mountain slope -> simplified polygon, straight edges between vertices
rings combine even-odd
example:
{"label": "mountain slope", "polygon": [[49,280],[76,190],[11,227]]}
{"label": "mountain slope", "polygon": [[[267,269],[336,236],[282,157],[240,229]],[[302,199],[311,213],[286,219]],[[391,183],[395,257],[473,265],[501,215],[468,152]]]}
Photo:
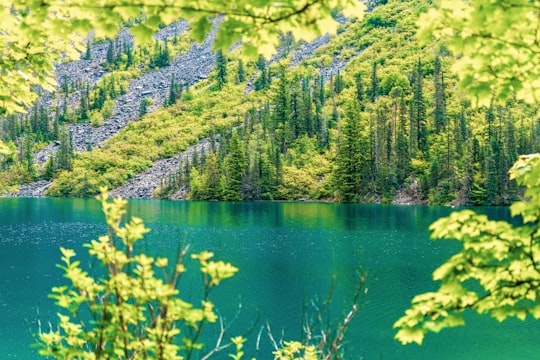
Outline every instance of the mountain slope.
{"label": "mountain slope", "polygon": [[[61,170],[59,151],[54,184],[47,189],[50,196],[91,196],[99,191],[99,187],[118,188],[115,193],[128,197],[181,196],[197,199],[253,200],[260,199],[319,199],[349,202],[400,202],[504,205],[518,195],[518,189],[507,179],[506,172],[519,153],[537,151],[539,128],[533,109],[516,102],[488,109],[472,109],[465,94],[455,90],[456,79],[451,70],[452,60],[442,43],[420,47],[414,38],[416,17],[429,6],[427,2],[390,2],[368,13],[364,21],[343,23],[337,36],[320,38],[310,44],[296,44],[284,35],[280,52],[269,62],[261,61],[244,64],[235,58],[235,51],[217,56],[210,52],[209,40],[174,58],[171,65],[148,71],[130,81],[127,93],[116,98],[116,111],[97,128],[87,123],[67,125],[73,132],[73,147],[79,151],[68,169]],[[53,148],[62,148],[58,141],[36,155],[41,166]],[[140,55],[141,67],[147,70],[150,58],[161,51],[157,45],[153,53]],[[168,106],[141,117],[141,101],[149,97],[149,112],[163,105]],[[48,186],[41,183],[33,195],[42,193]],[[24,156],[20,155],[20,167],[24,168]],[[219,143],[207,141],[218,136]],[[171,106],[171,93],[176,103]],[[81,99],[78,109],[84,110]]]}

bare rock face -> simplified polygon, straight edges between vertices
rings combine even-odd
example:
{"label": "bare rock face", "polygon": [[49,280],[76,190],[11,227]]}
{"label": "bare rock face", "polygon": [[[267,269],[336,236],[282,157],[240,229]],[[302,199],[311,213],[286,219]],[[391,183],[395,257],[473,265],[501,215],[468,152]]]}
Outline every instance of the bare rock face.
{"label": "bare rock face", "polygon": [[4,197],[35,198],[44,197],[44,194],[51,185],[52,181],[41,180],[33,183],[22,185],[17,193],[13,194],[9,194]]}
{"label": "bare rock face", "polygon": [[411,183],[408,187],[403,188],[398,191],[391,204],[410,205],[418,205],[427,204],[426,200],[423,199],[418,181],[414,178]]}
{"label": "bare rock face", "polygon": [[155,192],[161,185],[161,180],[170,174],[173,174],[177,172],[182,161],[185,161],[192,158],[195,151],[199,154],[208,153],[211,146],[211,139],[204,139],[197,144],[192,146],[185,151],[174,157],[166,159],[161,159],[155,162],[153,167],[142,173],[138,174],[132,178],[124,185],[111,191],[110,195],[114,197],[119,196],[123,198],[153,198]]}

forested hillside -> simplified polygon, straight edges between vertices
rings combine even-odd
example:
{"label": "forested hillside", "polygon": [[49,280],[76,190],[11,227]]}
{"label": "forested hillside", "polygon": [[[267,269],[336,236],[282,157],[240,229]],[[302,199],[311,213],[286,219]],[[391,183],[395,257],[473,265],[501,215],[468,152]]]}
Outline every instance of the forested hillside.
{"label": "forested hillside", "polygon": [[[269,61],[243,62],[235,51],[211,53],[208,44],[191,46],[183,24],[164,29],[151,47],[136,47],[129,36],[120,36],[114,43],[91,39],[80,63],[93,69],[87,76],[73,77],[73,71],[58,72],[60,87],[55,94],[46,94],[28,114],[1,118],[2,139],[16,152],[1,158],[0,190],[4,193],[16,191],[19,185],[44,179],[48,196],[94,196],[102,185],[114,190],[129,184],[143,188],[145,196],[216,200],[293,200],[306,199],[347,202],[420,203],[466,205],[507,205],[519,195],[519,190],[506,174],[518,155],[540,151],[537,109],[516,101],[475,111],[466,95],[456,90],[456,77],[452,70],[453,59],[439,42],[420,48],[415,37],[415,20],[429,6],[427,1],[390,1],[375,7],[360,21],[343,21],[336,37],[320,39],[311,44],[297,44],[284,34],[279,54]],[[153,171],[152,183],[136,180]],[[130,193],[118,190],[119,195],[134,196]]]}

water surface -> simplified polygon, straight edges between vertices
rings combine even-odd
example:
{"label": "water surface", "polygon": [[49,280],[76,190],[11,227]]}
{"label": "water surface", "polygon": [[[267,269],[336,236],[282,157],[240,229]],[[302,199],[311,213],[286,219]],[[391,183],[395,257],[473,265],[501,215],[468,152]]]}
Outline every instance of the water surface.
{"label": "water surface", "polygon": [[[489,318],[470,314],[467,326],[427,336],[424,345],[401,346],[393,337],[392,325],[408,306],[412,297],[421,292],[435,290],[437,286],[431,279],[431,272],[458,248],[458,244],[450,241],[430,241],[427,228],[433,220],[450,212],[450,208],[370,205],[347,205],[316,203],[230,203],[208,202],[132,201],[128,205],[128,215],[142,217],[151,230],[143,245],[147,252],[172,256],[181,244],[190,243],[191,251],[212,250],[219,259],[231,262],[241,270],[234,278],[223,282],[210,296],[227,322],[231,323],[230,336],[247,333],[246,358],[271,359],[272,347],[264,324],[269,323],[275,338],[298,339],[301,335],[301,320],[305,303],[324,299],[335,274],[336,288],[331,315],[337,320],[348,308],[360,266],[368,272],[368,290],[364,305],[353,322],[347,336],[349,359],[534,359],[539,353],[540,322],[509,321],[501,324]],[[37,359],[36,350],[30,347],[38,327],[48,328],[56,322],[54,303],[46,297],[52,287],[64,283],[61,272],[55,265],[60,259],[59,246],[75,249],[85,268],[91,266],[82,244],[104,233],[103,219],[98,201],[75,199],[0,199],[0,359]],[[181,288],[182,296],[189,299],[200,296],[199,277],[185,279]],[[506,209],[481,209],[498,218],[508,217]],[[232,322],[239,304],[242,308],[239,318]],[[226,358],[224,353],[215,359]]]}

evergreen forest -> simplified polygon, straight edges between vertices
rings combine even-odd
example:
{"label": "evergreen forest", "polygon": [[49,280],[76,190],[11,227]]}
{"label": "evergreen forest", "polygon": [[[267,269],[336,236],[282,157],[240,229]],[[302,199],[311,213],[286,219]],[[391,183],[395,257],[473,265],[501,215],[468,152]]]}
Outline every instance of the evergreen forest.
{"label": "evergreen forest", "polygon": [[[157,161],[183,154],[174,170],[161,173],[151,197],[233,201],[276,200],[305,200],[342,202],[471,205],[508,205],[520,196],[516,183],[508,179],[508,171],[519,155],[540,151],[540,128],[535,107],[516,100],[479,107],[457,87],[457,77],[452,67],[455,60],[440,40],[421,46],[416,37],[416,23],[419,15],[430,7],[428,1],[374,1],[362,20],[346,19],[335,13],[341,24],[337,35],[320,44],[307,56],[298,56],[305,43],[295,42],[287,33],[281,36],[278,54],[269,60],[261,56],[255,61],[245,61],[236,49],[214,52],[214,66],[208,77],[185,83],[172,73],[161,90],[166,101],[157,104],[151,96],[142,98],[135,117],[102,143],[73,144],[73,125],[84,124],[93,129],[101,128],[122,105],[117,100],[130,91],[130,81],[169,67],[176,57],[192,51],[188,33],[181,33],[155,40],[153,45],[137,46],[120,38],[113,41],[90,38],[79,62],[91,61],[96,45],[107,51],[98,69],[99,80],[93,82],[62,75],[56,92],[44,95],[48,100],[29,109],[27,113],[5,116],[0,119],[1,139],[12,151],[0,159],[0,190],[4,195],[36,181],[47,181],[46,197],[94,197],[103,186],[113,190],[152,168]],[[45,156],[37,156],[46,148],[54,149]]]}

